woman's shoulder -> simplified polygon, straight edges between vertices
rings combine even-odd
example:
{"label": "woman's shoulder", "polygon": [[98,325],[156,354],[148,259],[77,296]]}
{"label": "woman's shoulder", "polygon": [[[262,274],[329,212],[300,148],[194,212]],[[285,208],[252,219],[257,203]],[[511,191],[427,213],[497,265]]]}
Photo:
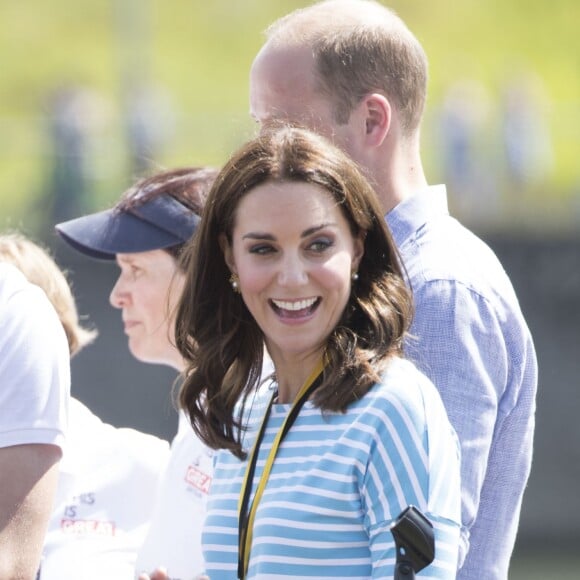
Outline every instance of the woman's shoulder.
{"label": "woman's shoulder", "polygon": [[381,381],[375,387],[377,394],[382,395],[391,393],[400,395],[406,398],[412,396],[417,396],[423,393],[429,393],[436,390],[430,379],[409,360],[401,357],[393,357],[389,361],[387,366],[381,376]]}
{"label": "woman's shoulder", "polygon": [[441,413],[445,413],[439,393],[429,378],[418,369],[410,360],[394,357],[383,372],[381,379],[368,393],[368,401],[374,409],[390,410],[407,415],[417,422],[424,423],[432,416],[437,416]]}

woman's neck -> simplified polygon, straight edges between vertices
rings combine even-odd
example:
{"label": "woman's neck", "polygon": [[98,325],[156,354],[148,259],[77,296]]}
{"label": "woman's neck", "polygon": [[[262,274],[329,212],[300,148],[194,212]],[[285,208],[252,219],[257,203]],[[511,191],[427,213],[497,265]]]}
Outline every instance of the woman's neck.
{"label": "woman's neck", "polygon": [[296,399],[302,387],[320,363],[320,354],[315,357],[291,363],[288,361],[274,361],[275,371],[278,387],[278,395],[277,397],[278,403],[293,403]]}
{"label": "woman's neck", "polygon": [[285,404],[293,403],[295,400],[305,380],[307,375],[297,380],[286,380],[278,376],[278,372],[276,372],[278,385],[277,402]]}

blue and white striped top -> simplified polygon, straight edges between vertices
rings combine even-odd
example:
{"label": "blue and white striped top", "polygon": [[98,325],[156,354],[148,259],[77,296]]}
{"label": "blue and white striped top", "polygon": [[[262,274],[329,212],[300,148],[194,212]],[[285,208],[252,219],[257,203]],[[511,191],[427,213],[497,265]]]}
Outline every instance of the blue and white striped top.
{"label": "blue and white striped top", "polygon": [[[414,504],[432,521],[435,530],[436,560],[417,576],[424,578],[455,579],[460,525],[460,490],[458,445],[438,393],[430,381],[408,361],[393,360],[381,384],[376,385],[360,400],[350,405],[346,413],[322,412],[307,401],[280,447],[255,518],[248,574],[248,578],[393,578],[396,555],[394,540],[389,527],[406,506]],[[226,451],[218,452],[203,536],[203,547],[207,573],[212,580],[237,578],[238,502],[247,461],[242,462]],[[290,408],[291,404],[274,404],[259,453],[253,485],[253,496],[273,441]],[[245,435],[244,448],[250,451],[271,395],[265,388],[257,396],[246,415],[248,430]]]}

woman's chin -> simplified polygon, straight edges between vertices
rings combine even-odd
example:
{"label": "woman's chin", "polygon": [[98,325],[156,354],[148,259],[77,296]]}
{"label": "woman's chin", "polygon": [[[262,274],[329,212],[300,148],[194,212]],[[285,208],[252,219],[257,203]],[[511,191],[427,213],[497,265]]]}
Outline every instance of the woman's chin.
{"label": "woman's chin", "polygon": [[135,359],[141,362],[153,364],[158,362],[156,357],[143,346],[139,341],[133,340],[129,340],[128,346],[131,354]]}

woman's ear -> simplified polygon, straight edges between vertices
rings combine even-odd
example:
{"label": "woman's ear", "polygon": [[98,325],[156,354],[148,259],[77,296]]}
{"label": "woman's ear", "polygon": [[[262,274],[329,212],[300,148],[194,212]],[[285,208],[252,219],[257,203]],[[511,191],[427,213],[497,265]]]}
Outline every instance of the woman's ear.
{"label": "woman's ear", "polygon": [[353,243],[353,255],[351,269],[352,272],[355,272],[359,269],[360,263],[364,255],[364,249],[366,236],[366,232],[359,232],[359,234],[354,238]]}
{"label": "woman's ear", "polygon": [[231,246],[228,241],[226,234],[223,233],[219,235],[218,240],[219,244],[224,256],[224,260],[227,266],[232,273],[237,273],[235,262],[233,258],[233,252]]}

